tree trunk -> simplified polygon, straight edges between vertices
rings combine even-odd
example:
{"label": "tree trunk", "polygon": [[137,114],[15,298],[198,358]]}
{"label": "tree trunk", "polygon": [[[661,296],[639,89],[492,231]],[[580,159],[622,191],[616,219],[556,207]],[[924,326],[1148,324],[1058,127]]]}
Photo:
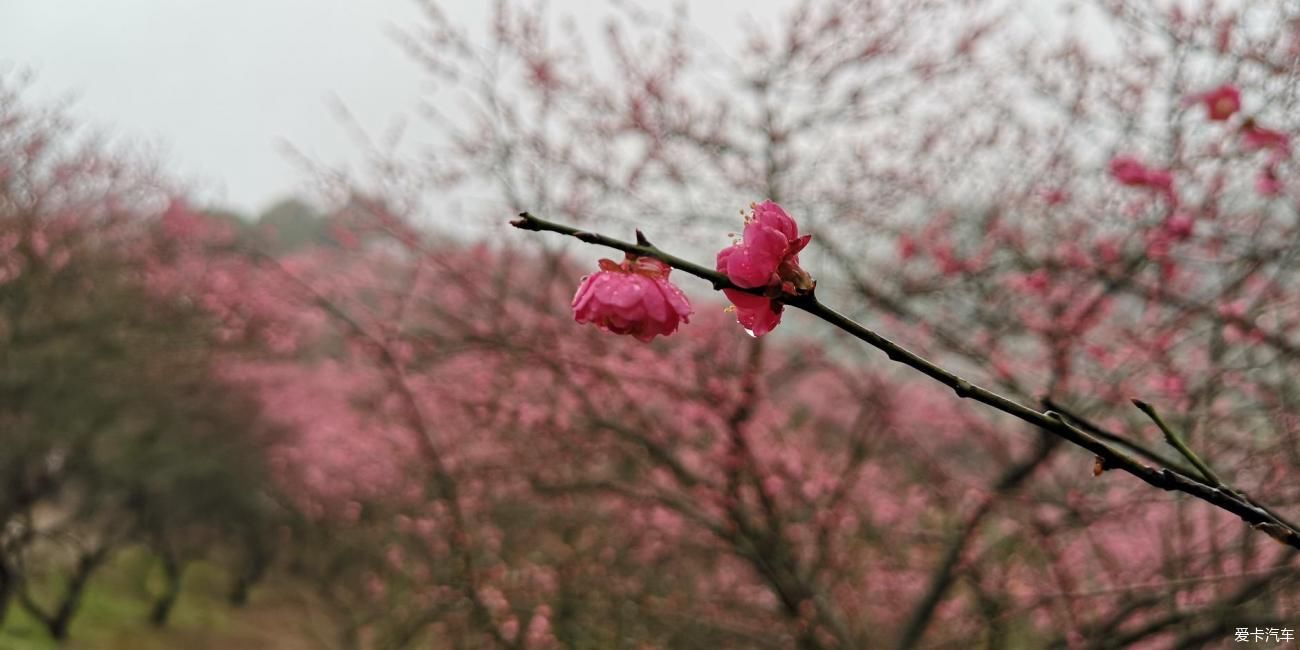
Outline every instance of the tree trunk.
{"label": "tree trunk", "polygon": [[155,627],[165,627],[181,590],[183,567],[171,552],[163,552],[161,555],[165,581],[163,593],[155,600],[150,616],[150,623]]}
{"label": "tree trunk", "polygon": [[8,563],[4,557],[0,554],[0,628],[2,628],[7,615],[11,599],[13,588],[13,574],[9,567]]}
{"label": "tree trunk", "polygon": [[80,605],[82,596],[90,577],[106,555],[106,550],[99,549],[81,557],[78,563],[76,571],[71,577],[66,590],[57,610],[52,616],[41,617],[51,637],[57,640],[65,640],[70,630],[70,625]]}
{"label": "tree trunk", "polygon": [[261,549],[251,549],[246,562],[238,572],[228,596],[229,604],[236,607],[241,607],[247,604],[251,588],[261,580],[269,565],[269,555]]}

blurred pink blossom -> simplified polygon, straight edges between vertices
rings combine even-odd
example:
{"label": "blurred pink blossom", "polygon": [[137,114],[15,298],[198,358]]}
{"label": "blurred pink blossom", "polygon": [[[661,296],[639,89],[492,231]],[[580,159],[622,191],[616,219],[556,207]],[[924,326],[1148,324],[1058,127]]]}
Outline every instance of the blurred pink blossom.
{"label": "blurred pink blossom", "polygon": [[1130,156],[1117,156],[1110,161],[1110,173],[1114,179],[1126,186],[1141,187],[1158,190],[1172,197],[1173,193],[1173,179],[1171,171],[1152,168],[1147,166],[1137,159]]}
{"label": "blurred pink blossom", "polygon": [[1186,213],[1178,211],[1165,220],[1162,227],[1164,231],[1172,240],[1181,241],[1188,239],[1194,234],[1195,224],[1194,219]]}
{"label": "blurred pink blossom", "polygon": [[1242,125],[1241,132],[1243,147],[1246,151],[1265,150],[1271,151],[1277,159],[1290,157],[1289,136],[1282,132],[1260,126],[1253,120],[1248,120]]}
{"label": "blurred pink blossom", "polygon": [[1255,185],[1255,189],[1261,196],[1270,197],[1278,196],[1281,192],[1282,186],[1280,179],[1278,178],[1275,164],[1270,164],[1262,168],[1256,178]]}
{"label": "blurred pink blossom", "polygon": [[1240,91],[1233,84],[1225,84],[1213,89],[1187,98],[1187,103],[1202,103],[1206,108],[1208,118],[1213,121],[1226,121],[1241,109]]}

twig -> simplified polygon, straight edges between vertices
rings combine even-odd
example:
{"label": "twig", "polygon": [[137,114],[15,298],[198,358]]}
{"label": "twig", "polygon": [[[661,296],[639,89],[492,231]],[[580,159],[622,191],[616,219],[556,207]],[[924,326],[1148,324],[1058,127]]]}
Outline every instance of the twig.
{"label": "twig", "polygon": [[1199,471],[1204,478],[1212,485],[1217,488],[1224,489],[1225,485],[1217,475],[1186,443],[1181,436],[1171,429],[1150,404],[1138,399],[1131,399],[1132,403],[1152,420],[1161,431],[1168,443],[1172,446]]}

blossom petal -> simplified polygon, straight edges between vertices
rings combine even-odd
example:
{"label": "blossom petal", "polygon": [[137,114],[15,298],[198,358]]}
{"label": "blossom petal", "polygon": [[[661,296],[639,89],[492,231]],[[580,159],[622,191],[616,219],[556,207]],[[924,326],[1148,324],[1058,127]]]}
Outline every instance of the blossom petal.
{"label": "blossom petal", "polygon": [[780,205],[768,199],[754,207],[754,219],[757,223],[773,229],[780,233],[789,241],[795,240],[798,236],[798,230],[797,225],[793,218],[788,215]]}

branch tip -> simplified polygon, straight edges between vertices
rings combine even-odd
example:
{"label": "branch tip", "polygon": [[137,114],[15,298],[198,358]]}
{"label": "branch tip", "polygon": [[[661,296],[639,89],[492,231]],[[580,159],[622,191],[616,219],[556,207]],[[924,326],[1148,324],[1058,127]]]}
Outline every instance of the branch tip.
{"label": "branch tip", "polygon": [[525,230],[539,230],[536,218],[528,211],[518,212],[518,218],[514,219],[509,222],[513,227]]}

